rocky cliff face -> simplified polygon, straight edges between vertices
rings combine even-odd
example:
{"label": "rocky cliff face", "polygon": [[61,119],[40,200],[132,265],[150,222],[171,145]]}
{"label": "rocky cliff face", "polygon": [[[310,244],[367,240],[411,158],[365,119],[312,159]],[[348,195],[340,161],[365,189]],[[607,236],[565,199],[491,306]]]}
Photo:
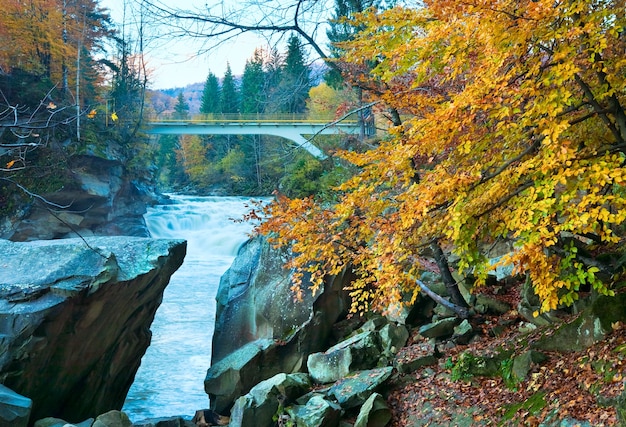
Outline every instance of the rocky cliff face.
{"label": "rocky cliff face", "polygon": [[291,272],[283,268],[288,253],[273,250],[264,238],[258,237],[244,245],[228,271],[222,277],[218,291],[216,319],[212,350],[212,363],[205,380],[205,389],[211,401],[211,409],[226,414],[237,397],[246,393],[259,382],[281,372],[288,373],[298,372],[306,368],[306,361],[309,354],[327,348],[334,339],[332,335],[334,323],[347,314],[346,296],[343,289],[350,278],[345,275],[339,275],[328,279],[323,290],[314,295],[308,289],[304,289],[303,301],[296,302],[291,288]]}
{"label": "rocky cliff face", "polygon": [[88,238],[18,243],[0,240],[1,265],[0,272],[0,383],[33,400],[32,420],[51,415],[77,422],[113,409],[120,409],[151,337],[149,328],[171,274],[181,265],[185,254],[185,241],[121,237]]}
{"label": "rocky cliff face", "polygon": [[318,351],[326,345],[333,324],[347,312],[346,299],[342,289],[348,278],[338,276],[329,280],[324,290],[314,295],[307,289],[303,290],[303,301],[296,303],[292,290],[291,272],[283,268],[289,253],[273,250],[263,237],[258,237],[247,242],[240,250],[229,270],[222,276],[217,296],[216,319],[212,350],[212,364],[217,362],[237,349],[255,340],[268,339],[283,342],[289,341],[298,333],[302,334],[305,328],[307,338],[298,345],[302,353]]}
{"label": "rocky cliff face", "polygon": [[39,198],[32,199],[32,203],[20,210],[21,215],[11,221],[5,218],[4,222],[0,223],[0,237],[16,241],[28,241],[72,237],[76,237],[78,232],[82,236],[105,235],[128,235],[142,237],[149,236],[143,217],[147,206],[154,198],[144,186],[129,179],[122,164],[116,160],[87,155],[72,156],[68,161],[68,168],[63,179],[68,182],[59,191],[40,195],[55,205],[45,205]]}

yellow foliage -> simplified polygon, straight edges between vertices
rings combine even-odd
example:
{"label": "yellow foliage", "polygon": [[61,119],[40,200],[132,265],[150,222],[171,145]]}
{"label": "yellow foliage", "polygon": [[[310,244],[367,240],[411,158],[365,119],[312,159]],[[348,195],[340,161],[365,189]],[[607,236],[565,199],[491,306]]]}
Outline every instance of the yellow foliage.
{"label": "yellow foliage", "polygon": [[[273,233],[276,245],[293,245],[294,256],[289,265],[302,273],[310,272],[315,290],[322,286],[324,274],[334,274],[349,265],[359,278],[349,288],[354,311],[383,310],[397,303],[403,295],[416,295],[415,278],[420,275],[423,249],[435,240],[459,256],[458,268],[484,278],[491,267],[484,249],[497,240],[511,241],[516,248],[509,258],[519,272],[528,274],[542,302],[541,312],[574,302],[581,285],[590,285],[608,295],[612,284],[598,280],[596,267],[581,261],[571,240],[592,237],[599,249],[619,242],[624,238],[621,226],[626,218],[626,111],[625,17],[623,0],[613,2],[525,0],[429,1],[420,9],[397,7],[383,12],[370,11],[355,18],[362,31],[341,46],[350,64],[377,64],[368,77],[377,91],[368,95],[400,113],[405,121],[390,131],[387,139],[366,153],[342,153],[343,158],[362,168],[360,173],[337,189],[339,202],[333,206],[317,204],[313,199],[297,200],[281,199],[267,209],[271,217],[259,230]],[[304,276],[298,275],[297,289]]]}

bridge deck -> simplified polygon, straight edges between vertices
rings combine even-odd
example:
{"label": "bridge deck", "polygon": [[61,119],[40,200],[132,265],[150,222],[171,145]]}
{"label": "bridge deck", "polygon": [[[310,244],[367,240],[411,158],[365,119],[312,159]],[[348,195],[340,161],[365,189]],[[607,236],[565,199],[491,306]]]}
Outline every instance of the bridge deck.
{"label": "bridge deck", "polygon": [[357,120],[343,120],[335,123],[332,118],[321,118],[297,117],[292,115],[284,116],[256,116],[232,115],[234,116],[202,116],[184,120],[156,120],[147,122],[147,133],[153,134],[200,135],[236,134],[243,135],[257,135],[261,134],[278,136],[290,139],[316,157],[324,159],[326,155],[303,135],[337,134],[341,133],[358,134],[362,128]]}

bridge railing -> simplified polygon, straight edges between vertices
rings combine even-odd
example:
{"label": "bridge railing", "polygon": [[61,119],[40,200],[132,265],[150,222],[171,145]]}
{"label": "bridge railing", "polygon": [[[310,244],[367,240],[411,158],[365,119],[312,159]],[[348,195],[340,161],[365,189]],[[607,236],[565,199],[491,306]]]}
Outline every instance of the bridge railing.
{"label": "bridge railing", "polygon": [[[194,123],[260,123],[264,122],[269,123],[331,123],[338,119],[332,115],[313,114],[196,114],[186,119],[174,118],[170,116],[162,118],[152,117],[147,118],[149,122],[177,123],[179,122]],[[358,123],[358,118],[355,114],[342,120],[341,123]]]}

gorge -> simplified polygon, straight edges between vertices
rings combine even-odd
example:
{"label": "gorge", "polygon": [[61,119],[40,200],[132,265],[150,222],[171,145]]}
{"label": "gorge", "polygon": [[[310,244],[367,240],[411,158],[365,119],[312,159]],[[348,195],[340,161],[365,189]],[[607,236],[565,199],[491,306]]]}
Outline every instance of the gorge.
{"label": "gorge", "polygon": [[171,204],[149,207],[146,217],[147,227],[154,238],[187,239],[187,254],[182,266],[172,277],[151,328],[153,332],[152,342],[144,357],[123,409],[132,420],[175,415],[192,415],[198,409],[208,407],[208,398],[203,389],[203,380],[211,359],[211,345],[215,315],[215,299],[220,277],[233,261],[238,248],[246,239],[251,227],[249,223],[235,222],[247,211],[246,204],[250,199],[240,197],[204,197],[171,195]]}

